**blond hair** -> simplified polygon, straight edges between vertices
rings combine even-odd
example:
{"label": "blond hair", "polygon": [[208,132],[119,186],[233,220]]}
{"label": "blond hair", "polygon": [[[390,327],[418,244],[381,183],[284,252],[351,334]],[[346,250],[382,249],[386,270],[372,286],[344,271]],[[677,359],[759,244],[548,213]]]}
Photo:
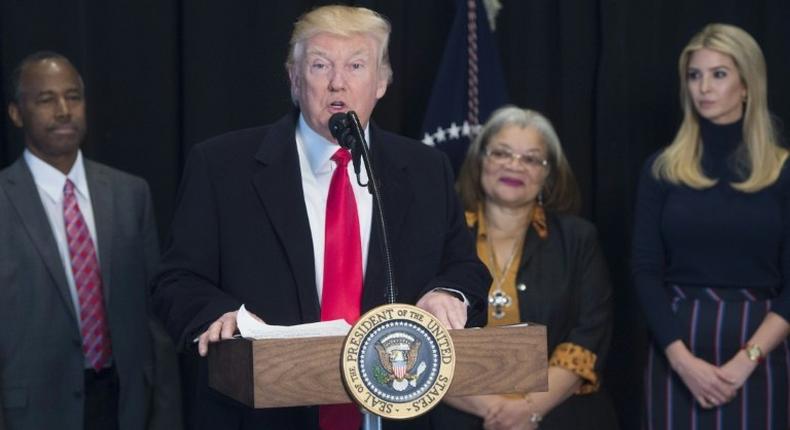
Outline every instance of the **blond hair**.
{"label": "blond hair", "polygon": [[748,177],[741,182],[731,183],[732,187],[744,192],[755,192],[774,184],[789,153],[779,145],[778,138],[767,105],[767,85],[765,61],[760,47],[748,33],[735,26],[717,23],[708,25],[693,37],[681,53],[678,64],[681,105],[684,113],[682,123],[672,143],[663,150],[652,166],[653,176],[677,184],[683,184],[696,189],[703,189],[715,185],[717,180],[706,177],[701,167],[702,152],[699,121],[686,83],[689,62],[693,53],[701,49],[710,49],[729,56],[733,60],[747,93],[743,118],[743,138],[744,150],[738,152],[739,159],[737,164],[748,167]]}
{"label": "blond hair", "polygon": [[295,104],[297,100],[295,93],[294,80],[299,74],[297,64],[301,62],[305,52],[305,44],[312,37],[322,33],[345,37],[351,37],[357,35],[365,35],[371,37],[376,42],[378,54],[377,63],[380,78],[390,84],[392,77],[392,70],[389,59],[388,46],[391,26],[388,20],[381,15],[367,8],[338,5],[329,5],[314,9],[304,14],[295,22],[293,32],[289,44],[289,52],[285,65],[286,69],[292,77],[291,88],[291,95]]}

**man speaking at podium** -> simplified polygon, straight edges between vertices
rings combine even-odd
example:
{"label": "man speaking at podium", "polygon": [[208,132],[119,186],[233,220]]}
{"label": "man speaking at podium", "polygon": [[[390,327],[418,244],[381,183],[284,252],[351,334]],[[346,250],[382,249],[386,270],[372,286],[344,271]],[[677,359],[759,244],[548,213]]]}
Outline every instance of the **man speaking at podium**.
{"label": "man speaking at podium", "polygon": [[[353,324],[363,312],[387,302],[381,233],[369,189],[359,185],[347,150],[341,148],[331,134],[327,122],[334,113],[356,111],[370,146],[372,163],[378,175],[390,241],[398,302],[414,304],[432,313],[452,329],[485,323],[485,297],[491,278],[477,257],[453,188],[452,170],[446,158],[434,149],[377,128],[368,121],[377,102],[385,93],[392,74],[387,52],[390,24],[370,9],[328,5],[305,14],[296,22],[286,63],[295,110],[271,125],[232,132],[199,144],[193,149],[186,166],[170,238],[156,282],[155,309],[183,350],[197,341],[198,354],[205,357],[210,343],[231,337],[236,331],[236,312],[243,306],[269,324],[288,325],[343,318]],[[194,392],[185,395],[190,406],[187,418],[191,428],[222,429],[358,429],[361,421],[357,407],[350,405],[252,410],[207,388],[206,361],[189,352],[197,360]],[[430,428],[430,417],[424,416],[409,422],[384,424],[388,427]],[[361,183],[368,182],[363,171]]]}

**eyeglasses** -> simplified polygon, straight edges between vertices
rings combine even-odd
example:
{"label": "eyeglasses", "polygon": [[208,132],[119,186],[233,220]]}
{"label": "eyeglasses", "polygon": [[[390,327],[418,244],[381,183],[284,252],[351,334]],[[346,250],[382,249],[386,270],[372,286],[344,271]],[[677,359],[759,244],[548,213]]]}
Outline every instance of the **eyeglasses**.
{"label": "eyeglasses", "polygon": [[486,149],[484,152],[484,156],[493,163],[500,165],[504,165],[512,161],[517,161],[521,166],[535,170],[540,168],[544,168],[548,166],[548,161],[531,154],[525,154],[515,153],[505,149],[495,148],[497,149]]}

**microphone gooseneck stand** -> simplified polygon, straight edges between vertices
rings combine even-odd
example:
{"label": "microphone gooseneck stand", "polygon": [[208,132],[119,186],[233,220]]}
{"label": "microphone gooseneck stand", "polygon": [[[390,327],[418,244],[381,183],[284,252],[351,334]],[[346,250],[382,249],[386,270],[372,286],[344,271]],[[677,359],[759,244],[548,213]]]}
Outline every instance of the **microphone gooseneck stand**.
{"label": "microphone gooseneck stand", "polygon": [[360,154],[365,167],[368,179],[368,188],[372,195],[378,209],[376,213],[379,219],[380,231],[382,238],[382,245],[384,257],[386,291],[387,304],[393,304],[396,302],[397,292],[395,285],[390,244],[388,238],[387,225],[384,214],[384,209],[380,191],[378,178],[374,173],[373,167],[369,155],[368,148],[361,125],[355,111],[348,111],[348,117],[352,126],[353,131],[356,136],[357,148]]}

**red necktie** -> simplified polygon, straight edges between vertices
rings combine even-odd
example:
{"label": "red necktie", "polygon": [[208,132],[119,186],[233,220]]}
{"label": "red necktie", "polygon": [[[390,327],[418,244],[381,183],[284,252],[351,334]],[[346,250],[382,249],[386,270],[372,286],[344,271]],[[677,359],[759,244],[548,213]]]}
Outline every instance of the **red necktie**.
{"label": "red necktie", "polygon": [[87,226],[80,211],[74,191],[74,185],[68,178],[64,187],[64,199],[63,206],[66,235],[71,262],[72,271],[79,303],[83,352],[87,360],[96,371],[100,370],[109,362],[111,355],[111,347],[105,312],[102,289],[102,284],[96,252]]}
{"label": "red necktie", "polygon": [[[362,264],[360,230],[356,203],[352,187],[347,174],[347,166],[351,156],[347,150],[341,148],[331,158],[337,165],[332,177],[327,200],[326,217],[323,284],[321,310],[321,321],[344,318],[349,324],[353,324],[359,319],[362,287]],[[361,415],[356,405],[349,404],[327,405],[319,407],[319,425],[322,430],[358,430],[361,422]]]}

